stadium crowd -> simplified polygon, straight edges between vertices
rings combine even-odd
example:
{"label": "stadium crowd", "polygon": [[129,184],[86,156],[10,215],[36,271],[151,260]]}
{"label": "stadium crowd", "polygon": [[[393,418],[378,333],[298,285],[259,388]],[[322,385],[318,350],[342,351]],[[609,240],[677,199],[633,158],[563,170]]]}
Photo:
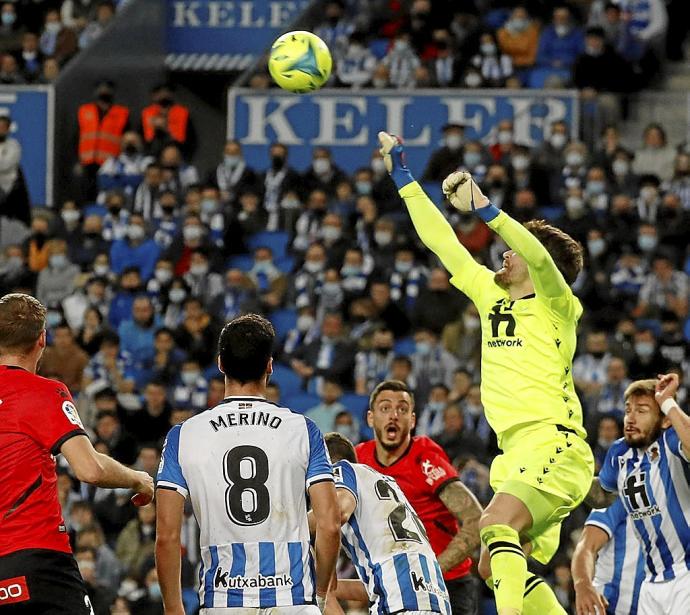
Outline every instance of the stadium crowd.
{"label": "stadium crowd", "polygon": [[[222,323],[246,311],[261,312],[273,320],[280,338],[271,388],[272,400],[309,415],[323,431],[338,431],[355,442],[372,437],[365,420],[368,393],[383,378],[403,379],[416,393],[417,434],[427,434],[441,444],[481,502],[489,500],[488,467],[497,450],[479,398],[479,319],[475,308],[451,285],[447,273],[419,243],[377,150],[354,174],[343,173],[327,148],[314,147],[312,165],[302,174],[291,167],[288,147],[274,142],[267,151],[268,170],[261,173],[244,163],[241,142],[227,141],[213,169],[196,169],[191,163],[193,117],[178,110],[171,87],[160,86],[138,121],[113,117],[111,141],[91,144],[84,118],[80,115],[80,177],[84,187],[75,200],[3,219],[0,292],[29,291],[47,306],[50,341],[39,372],[67,383],[98,449],[154,475],[160,458],[160,445],[169,427],[221,401],[225,393],[214,346]],[[646,87],[667,51],[672,59],[682,41],[661,0],[594,1],[587,12],[578,13],[584,2],[547,10],[538,2],[510,9],[493,2],[483,19],[461,8],[449,20],[443,3],[415,0],[408,12],[396,13],[397,2],[325,2],[325,23],[316,31],[336,53],[336,85],[355,87],[537,87],[575,84],[585,101],[596,101],[596,118],[614,122],[585,144],[562,121],[551,124],[546,141],[532,148],[515,141],[512,122],[502,121],[488,142],[469,140],[462,125],[445,125],[442,146],[431,153],[422,179],[435,195],[444,176],[460,166],[470,171],[494,203],[522,221],[544,216],[584,244],[587,264],[574,289],[585,306],[574,376],[585,410],[588,431],[598,464],[621,433],[623,393],[629,381],[675,370],[687,380],[689,364],[690,145],[669,139],[662,126],[650,123],[634,151],[622,146],[619,132],[620,98],[605,96]],[[95,613],[163,613],[153,559],[155,504],[135,511],[126,493],[80,486],[65,469],[59,476],[60,498],[81,572],[91,591]],[[91,42],[113,16],[115,3],[69,0],[49,3],[2,2],[0,84],[51,81],[68,58]],[[480,220],[447,208],[459,241],[492,270],[499,268],[504,247]],[[568,558],[585,513],[573,515],[564,530],[562,552],[547,571],[564,606],[574,605]],[[184,527],[184,580],[191,610],[195,600],[196,524],[189,508]],[[102,119],[117,106],[114,84],[99,84],[94,103]],[[12,189],[12,168],[0,168],[0,196]],[[0,148],[10,145],[9,122],[0,120]],[[681,388],[681,406],[687,401],[687,388]]]}

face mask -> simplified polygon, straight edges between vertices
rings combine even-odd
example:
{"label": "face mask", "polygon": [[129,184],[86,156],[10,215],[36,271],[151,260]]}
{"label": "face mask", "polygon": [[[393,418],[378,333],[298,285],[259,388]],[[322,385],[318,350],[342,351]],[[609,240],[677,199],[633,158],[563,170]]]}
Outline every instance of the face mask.
{"label": "face mask", "polygon": [[634,346],[636,354],[643,358],[647,358],[653,355],[655,349],[653,342],[636,342]]}
{"label": "face mask", "polygon": [[566,25],[559,25],[554,27],[554,29],[558,37],[563,37],[569,33],[570,29],[570,27]]}
{"label": "face mask", "polygon": [[131,157],[136,155],[139,151],[138,147],[134,144],[126,144],[123,149],[126,155]]}
{"label": "face mask", "polygon": [[6,262],[10,269],[15,270],[19,269],[23,267],[23,259],[19,256],[13,256],[6,260]]}
{"label": "face mask", "polygon": [[618,176],[622,176],[626,175],[629,171],[630,166],[628,162],[622,159],[618,159],[613,161],[612,166],[613,173]]}
{"label": "face mask", "polygon": [[428,342],[416,342],[415,347],[416,353],[422,356],[428,355],[431,351],[431,344]]}
{"label": "face mask", "polygon": [[98,276],[106,276],[109,272],[110,270],[108,265],[102,264],[96,264],[98,265],[94,265],[93,269],[94,273]]}
{"label": "face mask", "polygon": [[145,235],[145,231],[143,227],[139,225],[129,225],[127,229],[127,235],[129,239],[133,241],[137,241],[143,239]]}
{"label": "face mask", "polygon": [[372,171],[376,174],[382,174],[386,171],[385,162],[380,158],[375,158],[371,160],[371,165]]}
{"label": "face mask", "polygon": [[481,154],[477,152],[466,152],[463,157],[463,161],[465,165],[470,168],[473,168],[481,162]]}
{"label": "face mask", "polygon": [[598,195],[603,193],[605,189],[605,183],[600,180],[592,180],[587,183],[586,188],[587,192],[591,194]]}
{"label": "face mask", "polygon": [[65,210],[61,212],[61,216],[64,222],[69,225],[78,221],[80,217],[80,213],[75,210]]}
{"label": "face mask", "polygon": [[551,145],[556,149],[562,149],[565,145],[567,141],[567,136],[561,133],[556,133],[551,136],[549,140]]}
{"label": "face mask", "polygon": [[600,448],[607,449],[611,446],[612,442],[608,440],[605,438],[598,438],[597,443]]}
{"label": "face mask", "polygon": [[602,238],[599,238],[590,240],[587,242],[589,252],[592,257],[596,258],[603,254],[606,248],[606,241]]}
{"label": "face mask", "polygon": [[374,234],[374,239],[376,243],[380,246],[386,246],[391,243],[393,238],[391,233],[387,231],[376,231]]}
{"label": "face mask", "polygon": [[217,201],[213,199],[202,199],[201,204],[202,213],[203,212],[207,214],[211,214],[217,211],[218,205]]}
{"label": "face mask", "polygon": [[640,189],[640,195],[643,200],[647,202],[653,202],[657,196],[657,192],[656,188],[650,186],[646,186]]}
{"label": "face mask", "polygon": [[161,284],[167,284],[172,279],[173,275],[172,271],[165,269],[161,268],[155,270],[154,273],[155,279]]}
{"label": "face mask", "polygon": [[475,72],[470,72],[472,73],[467,74],[465,78],[465,85],[471,88],[475,88],[480,86],[482,82],[482,76]]}
{"label": "face mask", "polygon": [[497,140],[499,144],[508,144],[512,142],[513,137],[512,132],[508,131],[499,131],[497,135]]}
{"label": "face mask", "polygon": [[271,165],[274,171],[277,171],[283,168],[285,161],[285,159],[281,156],[272,156],[271,161]]}
{"label": "face mask", "polygon": [[351,277],[358,276],[362,274],[362,268],[358,266],[352,265],[344,265],[341,269],[341,277]]}
{"label": "face mask", "polygon": [[55,254],[50,256],[49,261],[51,268],[59,268],[64,267],[67,263],[67,257],[63,254]]}
{"label": "face mask", "polygon": [[367,195],[371,194],[372,190],[372,184],[367,181],[359,181],[355,183],[355,188],[358,194]]}
{"label": "face mask", "polygon": [[324,240],[329,241],[337,241],[341,236],[341,229],[337,227],[329,225],[322,227],[321,234]]}
{"label": "face mask", "polygon": [[306,332],[310,330],[315,324],[315,320],[313,316],[306,314],[298,317],[296,323],[297,329],[301,332]]}
{"label": "face mask", "polygon": [[407,49],[408,49],[408,43],[403,40],[399,40],[394,42],[394,49],[397,51],[403,51]]}
{"label": "face mask", "polygon": [[335,282],[327,282],[322,285],[322,293],[329,295],[334,295],[340,292],[341,288],[339,283]]}
{"label": "face mask", "polygon": [[225,155],[224,158],[224,164],[231,167],[235,166],[241,161],[241,157],[237,155]]}
{"label": "face mask", "polygon": [[585,51],[586,54],[592,57],[598,57],[602,55],[603,53],[603,49],[599,49],[598,47],[588,46],[586,46]]}
{"label": "face mask", "polygon": [[638,238],[638,245],[641,250],[645,252],[651,252],[656,248],[658,241],[656,237],[651,235],[640,235]]}
{"label": "face mask", "polygon": [[385,355],[386,355],[393,350],[393,348],[389,346],[382,346],[380,347],[376,347],[375,350],[378,354]]}
{"label": "face mask", "polygon": [[119,206],[111,206],[109,207],[108,208],[109,214],[113,217],[118,217],[122,208]]}
{"label": "face mask", "polygon": [[185,226],[183,229],[183,236],[186,241],[196,241],[202,238],[203,234],[203,230],[200,226],[194,225],[189,226]]}
{"label": "face mask", "polygon": [[496,52],[496,46],[492,43],[482,43],[480,47],[481,53],[485,55],[494,55]]}
{"label": "face mask", "polygon": [[445,402],[431,402],[431,401],[427,403],[427,409],[433,413],[442,412],[445,406]]}
{"label": "face mask", "polygon": [[184,385],[189,387],[195,384],[198,379],[199,379],[200,375],[200,371],[183,371],[179,374]]}
{"label": "face mask", "polygon": [[158,582],[154,582],[148,587],[148,591],[150,599],[154,601],[159,601],[162,599],[162,595],[160,585]]}
{"label": "face mask", "polygon": [[304,265],[304,269],[310,273],[314,274],[319,272],[323,270],[324,266],[324,262],[320,261],[305,261]]}
{"label": "face mask", "polygon": [[197,264],[190,266],[190,273],[195,276],[201,276],[205,275],[208,271],[208,264],[203,263],[201,264]]}
{"label": "face mask", "polygon": [[273,269],[273,265],[271,261],[256,261],[254,265],[254,270],[258,273],[268,273]]}
{"label": "face mask", "polygon": [[397,272],[404,273],[408,273],[413,267],[413,262],[407,261],[395,260],[395,268]]}
{"label": "face mask", "polygon": [[168,296],[171,302],[177,304],[182,303],[186,297],[186,291],[181,288],[175,288],[170,290]]}
{"label": "face mask", "polygon": [[314,172],[318,175],[323,175],[328,173],[331,168],[331,164],[329,160],[322,158],[318,158],[313,161],[312,165]]}
{"label": "face mask", "polygon": [[449,149],[453,150],[457,150],[461,147],[462,143],[462,137],[456,134],[452,134],[445,137],[445,144]]}
{"label": "face mask", "polygon": [[172,207],[166,206],[161,206],[162,211],[164,216],[169,217],[173,216],[175,212],[175,208],[173,205]]}
{"label": "face mask", "polygon": [[89,573],[95,571],[95,563],[91,561],[87,560],[78,561],[78,567],[80,572],[84,577],[84,573]]}
{"label": "face mask", "polygon": [[463,323],[466,330],[471,331],[475,331],[479,329],[481,323],[479,318],[475,316],[471,316],[465,315],[463,318]]}
{"label": "face mask", "polygon": [[112,93],[108,92],[103,92],[98,94],[98,100],[106,104],[109,104],[113,102],[114,96]]}
{"label": "face mask", "polygon": [[567,198],[565,203],[567,212],[573,214],[578,214],[584,212],[584,203],[582,199],[578,197],[573,196]]}
{"label": "face mask", "polygon": [[340,424],[335,426],[335,431],[337,432],[352,442],[356,442],[358,438],[357,428],[353,425]]}
{"label": "face mask", "polygon": [[528,20],[524,18],[514,18],[509,20],[508,24],[509,28],[517,32],[521,32],[525,30],[528,26]]}
{"label": "face mask", "polygon": [[511,163],[514,169],[519,172],[523,171],[527,169],[529,165],[529,158],[523,155],[519,155],[512,158]]}
{"label": "face mask", "polygon": [[62,26],[60,22],[50,22],[45,25],[45,28],[46,32],[50,33],[55,34],[59,33],[62,28]]}
{"label": "face mask", "polygon": [[583,155],[579,152],[574,151],[566,154],[565,158],[566,162],[569,166],[580,166],[584,160]]}
{"label": "face mask", "polygon": [[16,16],[14,13],[6,12],[2,14],[2,24],[6,26],[10,26],[14,24],[16,21]]}

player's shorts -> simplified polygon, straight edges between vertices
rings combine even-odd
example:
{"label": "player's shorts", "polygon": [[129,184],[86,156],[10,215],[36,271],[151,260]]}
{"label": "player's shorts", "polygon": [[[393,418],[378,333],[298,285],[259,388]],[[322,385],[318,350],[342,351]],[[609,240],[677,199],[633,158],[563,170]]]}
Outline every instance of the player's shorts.
{"label": "player's shorts", "polygon": [[561,426],[538,424],[519,426],[503,434],[504,453],[496,457],[491,465],[490,480],[493,491],[511,494],[521,500],[528,507],[533,519],[533,526],[525,533],[532,545],[531,556],[545,564],[552,558],[558,548],[561,523],[583,500],[590,489],[594,470],[593,454],[588,444],[574,432]]}
{"label": "player's shorts", "polygon": [[638,615],[673,615],[690,613],[690,571],[684,571],[671,580],[663,582],[652,583],[647,581],[643,581],[640,591],[638,606]]}
{"label": "player's shorts", "polygon": [[42,549],[26,549],[0,557],[0,615],[94,615],[86,589],[75,560],[72,554]]}
{"label": "player's shorts", "polygon": [[199,615],[321,615],[319,608],[314,605],[300,605],[298,606],[284,606],[264,608],[202,608]]}

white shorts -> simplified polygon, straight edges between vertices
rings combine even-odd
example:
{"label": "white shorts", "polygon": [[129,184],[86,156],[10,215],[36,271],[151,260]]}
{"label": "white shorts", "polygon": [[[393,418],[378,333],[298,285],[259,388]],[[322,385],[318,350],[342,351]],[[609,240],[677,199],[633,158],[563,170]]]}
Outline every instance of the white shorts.
{"label": "white shorts", "polygon": [[686,570],[672,580],[664,582],[651,583],[645,580],[641,587],[638,608],[638,615],[671,615],[690,614],[690,571]]}
{"label": "white shorts", "polygon": [[300,605],[298,606],[287,606],[264,608],[205,608],[200,609],[200,615],[321,615],[319,608],[314,605]]}

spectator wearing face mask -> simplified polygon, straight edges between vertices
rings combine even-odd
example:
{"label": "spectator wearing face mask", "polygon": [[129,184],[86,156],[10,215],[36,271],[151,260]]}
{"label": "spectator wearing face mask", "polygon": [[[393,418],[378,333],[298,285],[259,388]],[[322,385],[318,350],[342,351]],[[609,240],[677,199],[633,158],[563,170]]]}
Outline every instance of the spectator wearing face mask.
{"label": "spectator wearing face mask", "polygon": [[159,84],[151,92],[151,103],[141,111],[141,124],[142,132],[147,149],[154,156],[161,152],[164,146],[173,141],[187,154],[191,153],[193,141],[193,133],[189,109],[175,100],[174,88],[168,84]]}
{"label": "spectator wearing face mask", "polygon": [[512,149],[509,160],[510,164],[510,176],[511,182],[516,191],[528,189],[535,195],[536,202],[541,203],[549,203],[548,176],[544,170],[534,160],[528,147],[523,145],[515,144]]}
{"label": "spectator wearing face mask", "polygon": [[439,336],[431,329],[418,328],[414,334],[415,346],[415,351],[412,357],[413,373],[417,382],[415,396],[420,404],[426,403],[432,384],[442,383],[450,387],[453,380],[453,375],[459,366],[457,359],[440,345]]}
{"label": "spectator wearing face mask", "polygon": [[153,157],[144,155],[141,137],[135,131],[128,131],[123,134],[121,144],[121,154],[109,157],[98,170],[98,179],[99,197],[106,192],[113,190],[122,191],[128,199],[132,199],[137,188],[142,182],[148,166],[154,162]]}
{"label": "spectator wearing face mask", "polygon": [[36,296],[47,308],[54,308],[60,306],[61,302],[74,292],[77,278],[79,274],[79,268],[70,262],[67,256],[67,245],[65,241],[60,239],[53,239],[47,242],[48,266],[38,274],[36,290]]}
{"label": "spectator wearing face mask", "polygon": [[428,329],[440,334],[446,324],[454,320],[459,312],[463,309],[465,302],[463,295],[450,285],[449,276],[446,270],[441,268],[435,268],[430,271],[427,286],[421,292],[415,304],[411,317],[413,325],[418,328]]}
{"label": "spectator wearing face mask", "polygon": [[391,292],[391,298],[396,302],[400,303],[408,309],[412,309],[419,296],[422,289],[426,284],[429,273],[426,267],[419,265],[415,262],[415,253],[411,247],[403,246],[396,251],[393,270],[390,274],[389,281]]}
{"label": "spectator wearing face mask", "polygon": [[113,601],[115,597],[115,593],[99,582],[96,576],[96,562],[97,558],[95,550],[92,548],[84,546],[75,550],[74,554],[80,574],[84,581],[88,597],[95,615],[108,615],[110,611],[109,606]]}
{"label": "spectator wearing face mask", "polygon": [[575,24],[570,9],[566,6],[557,6],[552,12],[552,23],[543,30],[540,35],[536,63],[539,70],[530,75],[530,87],[541,87],[555,78],[560,83],[566,83],[570,81],[572,67],[576,59],[582,52],[584,48],[584,37],[581,28]]}
{"label": "spectator wearing face mask", "polygon": [[642,379],[645,374],[656,373],[665,373],[669,368],[669,364],[660,352],[658,346],[655,334],[651,329],[641,329],[634,333],[634,355],[628,365],[629,376],[631,380],[635,380]]}
{"label": "spectator wearing face mask", "polygon": [[342,266],[345,253],[348,247],[349,242],[345,235],[344,230],[345,225],[342,217],[335,213],[327,213],[323,218],[319,233],[321,242],[325,249],[328,256],[326,265],[330,268],[335,268],[339,270]]}
{"label": "spectator wearing face mask", "polygon": [[513,65],[511,56],[505,53],[500,52],[496,38],[493,32],[485,32],[480,36],[478,53],[472,57],[471,64],[480,72],[484,82],[487,87],[504,87],[507,79],[513,75]]}
{"label": "spectator wearing face mask", "polygon": [[155,504],[152,503],[146,506],[138,508],[136,517],[128,523],[117,538],[116,549],[116,555],[123,565],[126,573],[137,576],[146,560],[153,555],[155,543]]}
{"label": "spectator wearing face mask", "polygon": [[402,89],[416,87],[415,73],[421,64],[421,60],[411,45],[409,33],[401,30],[397,34],[392,45],[383,60],[382,65],[388,69],[390,85],[395,88]]}
{"label": "spectator wearing face mask", "polygon": [[638,194],[638,179],[632,170],[632,154],[624,148],[618,148],[613,155],[610,164],[610,185],[611,193],[615,195],[622,194],[632,197]]}
{"label": "spectator wearing face mask", "polygon": [[487,170],[488,154],[481,142],[476,140],[465,143],[462,162],[465,169],[470,172],[477,182],[483,183]]}
{"label": "spectator wearing face mask", "polygon": [[336,75],[340,84],[347,86],[354,90],[359,89],[367,85],[371,82],[376,65],[377,59],[370,50],[366,47],[364,34],[360,32],[354,31],[350,37],[340,61],[336,63]]}
{"label": "spectator wearing face mask", "polygon": [[271,249],[267,247],[260,247],[255,250],[254,257],[254,263],[247,275],[256,288],[259,301],[265,310],[270,311],[277,308],[282,305],[287,289],[288,284],[287,277],[276,266],[273,261],[273,253]]}
{"label": "spectator wearing face mask", "polygon": [[355,392],[359,395],[368,395],[378,383],[384,380],[390,371],[394,355],[393,347],[394,341],[392,330],[382,327],[374,330],[370,350],[360,350],[355,356],[355,370],[354,374],[355,384]]}
{"label": "spectator wearing face mask", "polygon": [[33,32],[25,32],[22,37],[22,43],[21,48],[15,55],[18,67],[26,82],[31,83],[37,80],[40,74],[44,56],[39,47],[39,38],[37,34]]}
{"label": "spectator wearing face mask", "polygon": [[442,332],[441,338],[443,347],[457,358],[462,369],[470,373],[478,373],[480,359],[481,325],[478,312],[474,304],[470,303],[460,314],[459,318],[446,324]]}
{"label": "spectator wearing face mask", "polygon": [[401,232],[397,231],[395,218],[390,217],[385,217],[377,220],[374,226],[373,241],[370,247],[370,255],[373,259],[376,272],[386,272],[392,270],[395,260],[395,256],[399,246],[405,243],[405,238]]}
{"label": "spectator wearing face mask", "polygon": [[654,175],[649,174],[640,176],[639,181],[639,195],[635,203],[639,220],[651,224],[656,224],[661,208],[660,182],[659,178]]}
{"label": "spectator wearing face mask", "polygon": [[173,278],[168,287],[161,292],[161,297],[162,305],[161,310],[164,326],[174,330],[181,324],[184,316],[183,304],[189,294],[189,290],[184,280],[180,277]]}
{"label": "spectator wearing face mask", "polygon": [[432,152],[422,178],[422,182],[436,182],[441,181],[449,174],[456,170],[460,167],[463,161],[463,148],[464,126],[457,124],[447,124],[442,127],[443,141],[443,146]]}
{"label": "spectator wearing face mask", "polygon": [[305,259],[302,265],[295,273],[291,285],[290,283],[289,303],[296,305],[298,308],[308,305],[316,305],[318,291],[323,283],[327,260],[326,252],[322,244],[318,243],[313,243],[308,248],[305,255]]}
{"label": "spectator wearing face mask", "polygon": [[[8,115],[0,115],[0,208],[4,220],[11,219],[28,224],[30,219],[30,208],[29,197],[21,168],[22,149],[20,143],[11,136],[12,121]],[[13,242],[17,240],[16,235],[11,238]]]}
{"label": "spectator wearing face mask", "polygon": [[330,150],[324,147],[315,147],[312,153],[312,162],[310,167],[304,174],[302,178],[303,184],[303,190],[308,193],[317,190],[322,190],[327,196],[331,197],[335,195],[336,188],[339,183],[346,179],[346,177],[341,169],[333,162]]}
{"label": "spectator wearing face mask", "polygon": [[633,164],[633,170],[636,174],[641,175],[653,174],[662,181],[667,181],[671,179],[675,165],[676,152],[674,148],[668,144],[666,134],[662,126],[658,124],[652,123],[645,128],[643,138],[643,149],[637,150]]}
{"label": "spectator wearing face mask", "polygon": [[34,288],[36,275],[29,270],[24,253],[20,245],[12,244],[6,247],[0,260],[0,293],[5,294],[16,288]]}
{"label": "spectator wearing face mask", "polygon": [[77,53],[78,47],[77,36],[73,30],[64,26],[61,21],[58,9],[49,9],[45,14],[44,28],[39,41],[40,50],[44,55],[53,57],[58,63],[63,64],[68,61],[71,57]]}
{"label": "spectator wearing face mask", "polygon": [[258,180],[256,173],[248,167],[244,159],[241,144],[237,139],[231,139],[226,142],[223,149],[223,157],[208,182],[218,187],[223,203],[234,204],[240,192],[246,188],[256,189]]}
{"label": "spectator wearing face mask", "polygon": [[353,299],[361,296],[365,293],[368,282],[368,276],[371,272],[372,263],[370,259],[365,259],[363,251],[360,247],[349,247],[345,253],[343,264],[340,270],[341,284],[348,302]]}
{"label": "spectator wearing face mask", "polygon": [[673,176],[665,185],[666,190],[678,197],[684,210],[690,212],[690,153],[680,152],[677,156],[675,162]]}
{"label": "spectator wearing face mask", "polygon": [[510,56],[515,69],[527,69],[534,65],[537,55],[539,39],[539,29],[537,25],[532,19],[524,6],[518,5],[512,11],[510,17],[497,32],[497,39],[502,52]]}
{"label": "spectator wearing face mask", "polygon": [[343,394],[343,390],[338,382],[324,378],[323,386],[320,395],[320,403],[306,411],[304,415],[312,420],[323,433],[334,431],[336,415],[346,409],[344,405],[339,401]]}
{"label": "spectator wearing face mask", "polygon": [[21,48],[21,42],[24,31],[23,23],[18,18],[15,2],[3,2],[0,8],[0,55],[6,52],[14,52]]}
{"label": "spectator wearing face mask", "polygon": [[[570,134],[568,125],[562,121],[551,122],[549,129],[548,136],[536,149],[534,155],[534,163],[543,169],[551,176],[561,170],[565,163],[565,149],[570,139]],[[551,194],[551,201],[555,200],[557,193]]]}
{"label": "spectator wearing face mask", "polygon": [[223,283],[222,276],[218,273],[210,270],[209,256],[203,249],[199,249],[192,252],[190,260],[190,269],[182,276],[189,288],[191,296],[195,297],[200,299],[204,305],[210,305],[214,299],[223,293]]}
{"label": "spectator wearing face mask", "polygon": [[165,257],[175,263],[175,276],[183,276],[189,269],[191,262],[191,256],[193,252],[199,249],[205,249],[209,255],[213,252],[213,248],[207,238],[208,233],[207,229],[203,224],[198,214],[188,214],[182,222],[181,231],[170,246],[164,253]]}
{"label": "spectator wearing face mask", "polygon": [[198,361],[192,358],[186,358],[183,362],[176,382],[172,392],[172,403],[175,408],[190,408],[196,413],[200,412],[206,409],[206,404],[208,393],[208,383],[202,374],[200,365]]}
{"label": "spectator wearing face mask", "polygon": [[325,314],[332,312],[342,312],[345,295],[341,283],[339,272],[337,269],[330,268],[325,271],[323,283],[317,292],[318,298],[316,315],[318,320],[322,320]]}
{"label": "spectator wearing face mask", "polygon": [[199,184],[199,174],[197,168],[186,161],[179,146],[175,142],[164,145],[159,155],[158,160],[161,170],[161,181],[160,188],[164,190],[171,190],[181,197],[188,188]]}
{"label": "spectator wearing face mask", "polygon": [[416,435],[423,435],[431,437],[441,432],[444,424],[443,418],[445,409],[449,403],[449,389],[444,383],[434,383],[431,387],[428,401],[418,414],[416,429]]}
{"label": "spectator wearing face mask", "polygon": [[592,225],[591,215],[592,213],[585,199],[583,190],[579,187],[573,187],[566,190],[565,199],[565,213],[557,219],[556,225],[565,232],[583,244],[586,240],[587,234]]}
{"label": "spectator wearing face mask", "polygon": [[153,239],[147,236],[145,220],[142,215],[136,213],[131,215],[127,229],[127,238],[113,242],[110,253],[110,259],[113,272],[117,274],[122,273],[128,266],[138,265],[143,282],[149,280],[153,274],[155,265],[160,255],[160,248]]}

